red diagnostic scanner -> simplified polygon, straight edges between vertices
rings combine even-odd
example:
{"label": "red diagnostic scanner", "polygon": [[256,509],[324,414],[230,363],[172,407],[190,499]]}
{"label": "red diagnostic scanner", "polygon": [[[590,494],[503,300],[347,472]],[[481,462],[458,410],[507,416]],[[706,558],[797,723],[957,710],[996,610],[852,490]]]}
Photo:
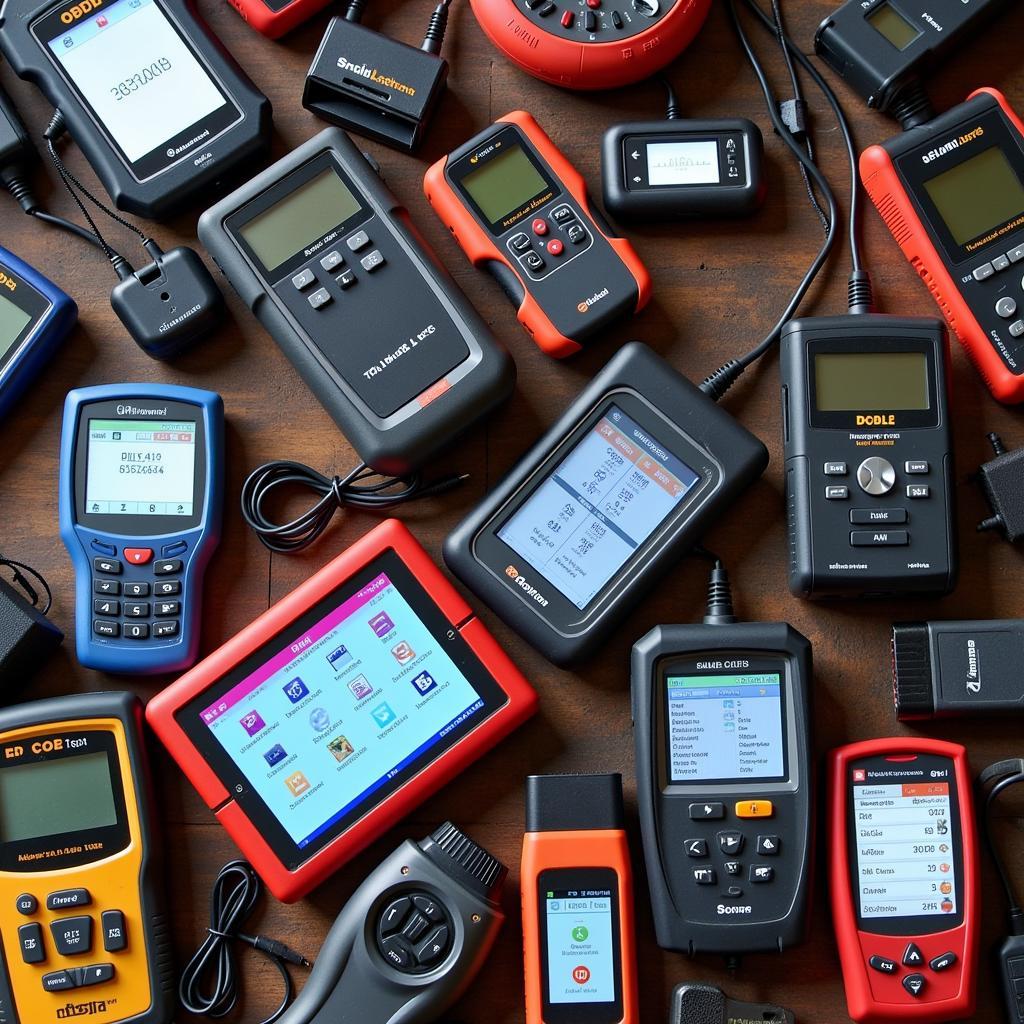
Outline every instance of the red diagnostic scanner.
{"label": "red diagnostic scanner", "polygon": [[854,743],[831,752],[829,789],[831,837],[830,887],[833,913],[850,1017],[861,1024],[889,1024],[900,1021],[930,1024],[973,1017],[979,917],[978,860],[969,765],[962,745],[911,736]]}
{"label": "red diagnostic scanner", "polygon": [[408,530],[399,521],[387,519],[150,702],[146,719],[277,899],[289,902],[301,897],[487,751],[535,711],[536,693]]}
{"label": "red diagnostic scanner", "polygon": [[492,273],[517,309],[517,317],[531,337],[548,354],[559,358],[574,354],[607,323],[643,309],[650,297],[651,278],[629,241],[616,236],[591,205],[583,179],[529,113],[514,110],[428,169],[423,184],[429,202],[474,264]]}

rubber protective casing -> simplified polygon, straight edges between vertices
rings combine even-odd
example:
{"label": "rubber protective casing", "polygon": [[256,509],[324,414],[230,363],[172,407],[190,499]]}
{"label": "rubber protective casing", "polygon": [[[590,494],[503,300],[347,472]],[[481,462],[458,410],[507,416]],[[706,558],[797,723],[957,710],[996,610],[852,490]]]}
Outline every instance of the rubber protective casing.
{"label": "rubber protective casing", "polygon": [[[263,324],[363,460],[378,472],[400,475],[419,467],[505,399],[515,386],[515,367],[510,357],[411,222],[409,215],[342,129],[328,127],[204,213],[199,220],[198,236],[241,298]],[[361,198],[376,221],[373,230],[387,231],[407,262],[404,271],[420,280],[430,293],[430,308],[423,314],[429,319],[431,311],[448,319],[469,347],[470,369],[449,388],[424,401],[437,388],[433,379],[424,382],[422,394],[383,419],[377,416],[318,350],[303,328],[264,283],[260,273],[223,225],[226,219],[292,172],[325,151],[330,151],[359,188]],[[380,334],[389,303],[407,309],[412,297],[399,294],[375,301],[360,300],[358,292],[370,286],[363,281],[345,295],[348,328],[353,339]]]}
{"label": "rubber protective casing", "polygon": [[[458,775],[535,712],[538,695],[405,526],[396,519],[382,522],[157,696],[147,706],[147,721],[277,899],[290,903],[311,890],[426,799]],[[176,720],[177,712],[308,610],[385,551],[392,550],[412,572],[442,612],[507,694],[508,702],[408,782],[294,870],[288,870],[236,802]]]}
{"label": "rubber protective casing", "polygon": [[[927,286],[945,319],[995,398],[1004,403],[1015,404],[1024,401],[1024,375],[1013,374],[1000,358],[935,246],[896,168],[892,157],[883,145],[872,145],[861,154],[859,165],[862,183],[890,232],[911,265]],[[1016,130],[1024,137],[1024,124],[1010,106],[1004,95],[994,88],[985,87],[972,92],[966,102],[983,95],[992,96]],[[892,140],[902,151],[913,143],[914,132],[934,131],[934,121],[921,128],[911,130]],[[935,119],[940,122],[957,120],[954,110]]]}
{"label": "rubber protective casing", "polygon": [[555,85],[578,90],[614,89],[649,77],[675,59],[692,41],[703,24],[711,7],[711,0],[675,0],[674,6],[665,16],[638,33],[606,42],[571,39],[539,30],[537,25],[526,17],[516,0],[471,0],[471,7],[482,29],[504,56],[529,74]]}
{"label": "rubber protective casing", "polygon": [[[230,55],[199,14],[196,0],[158,0],[159,7],[175,29],[190,41],[200,61],[241,113],[243,118],[220,135],[183,154],[178,161],[145,181],[139,181],[127,166],[96,119],[29,29],[38,17],[67,0],[1,0],[0,5],[0,50],[20,77],[34,84],[64,116],[70,133],[119,210],[160,221],[187,207],[197,198],[219,190],[224,182],[261,159],[270,148],[272,121],[271,104]],[[202,163],[195,162],[199,153],[209,154]]]}
{"label": "rubber protective casing", "polygon": [[[860,1024],[891,1024],[905,1021],[929,1024],[973,1018],[975,1007],[975,992],[980,916],[979,866],[973,805],[972,775],[963,745],[911,736],[867,740],[833,749],[829,759],[828,799],[829,883],[833,919],[843,975],[849,1016]],[[869,757],[932,754],[953,760],[960,811],[964,874],[964,919],[958,928],[922,936],[869,934],[858,931],[848,856],[846,811],[849,788],[849,765],[857,760]],[[924,963],[950,950],[956,953],[959,963],[943,973],[930,972],[924,996],[912,997],[903,989],[900,978],[870,969],[867,957],[877,954],[900,963],[907,945],[912,940],[921,947]]]}
{"label": "rubber protective casing", "polygon": [[[46,365],[77,322],[78,310],[76,303],[58,287],[8,250],[0,246],[0,286],[5,288],[4,294],[13,302],[17,287],[22,281],[49,302],[49,308],[0,369],[0,418],[4,415]],[[10,283],[15,284],[15,291],[9,294]]]}

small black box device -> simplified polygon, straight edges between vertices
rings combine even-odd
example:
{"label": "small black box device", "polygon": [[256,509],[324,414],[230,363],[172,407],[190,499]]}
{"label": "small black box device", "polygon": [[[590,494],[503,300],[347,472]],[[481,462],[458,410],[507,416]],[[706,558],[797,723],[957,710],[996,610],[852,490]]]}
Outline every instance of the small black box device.
{"label": "small black box device", "polygon": [[944,325],[936,319],[863,314],[794,320],[783,328],[781,358],[787,512],[791,553],[790,590],[801,597],[854,596],[912,592],[947,593],[955,584],[957,571],[952,443],[947,390],[948,339]]}
{"label": "small black box device", "polygon": [[0,577],[0,701],[7,701],[24,687],[26,677],[37,670],[42,661],[63,641],[63,634],[52,622],[5,580]]}
{"label": "small black box device", "polygon": [[668,1024],[796,1024],[792,1011],[772,1004],[741,1002],[729,997],[716,987],[709,984],[687,982],[676,986],[672,994]]}
{"label": "small black box device", "polygon": [[742,118],[709,120],[675,119],[614,125],[604,134],[602,146],[603,199],[606,210],[619,219],[653,220],[692,217],[736,216],[751,213],[762,204],[766,191],[763,168],[763,139],[759,128],[751,121]]}
{"label": "small black box device", "polygon": [[329,127],[201,215],[198,235],[235,289],[287,355],[366,464],[381,473],[403,474],[418,467],[511,393],[515,368],[507,352],[494,339],[487,326],[411,225],[406,212],[344,132]]}
{"label": "small black box device", "polygon": [[414,152],[421,142],[427,125],[445,88],[448,70],[447,62],[436,54],[400,42],[353,21],[337,16],[330,21],[307,75],[302,100],[303,106],[325,120],[405,152]]}

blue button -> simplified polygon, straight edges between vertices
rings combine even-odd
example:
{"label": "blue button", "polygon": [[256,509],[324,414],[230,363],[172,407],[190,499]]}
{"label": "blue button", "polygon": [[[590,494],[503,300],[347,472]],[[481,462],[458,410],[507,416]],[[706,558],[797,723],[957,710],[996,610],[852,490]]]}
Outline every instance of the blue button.
{"label": "blue button", "polygon": [[187,549],[187,543],[184,541],[178,541],[164,545],[161,550],[161,557],[166,558],[173,557],[186,551]]}
{"label": "blue button", "polygon": [[101,554],[112,557],[117,555],[117,548],[113,545],[106,543],[94,538],[90,541],[92,549]]}

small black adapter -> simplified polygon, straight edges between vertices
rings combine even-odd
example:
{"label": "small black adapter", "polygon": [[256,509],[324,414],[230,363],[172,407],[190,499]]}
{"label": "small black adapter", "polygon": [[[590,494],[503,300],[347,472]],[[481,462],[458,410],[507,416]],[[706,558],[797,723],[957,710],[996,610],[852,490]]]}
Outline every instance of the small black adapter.
{"label": "small black adapter", "polygon": [[[24,686],[26,680],[63,640],[63,634],[46,616],[4,579],[0,577],[0,700],[7,700],[16,695]],[[25,578],[18,570],[20,564],[2,560],[3,564],[15,567],[15,579],[25,584]]]}
{"label": "small black adapter", "polygon": [[431,116],[446,86],[448,63],[438,55],[446,26],[450,0],[444,0],[433,12],[423,43],[418,49],[359,24],[362,2],[354,0],[343,17],[337,16],[330,21],[306,78],[302,102],[306,108],[327,121],[407,153],[413,153],[421,143]]}
{"label": "small black adapter", "polygon": [[1015,542],[1024,537],[1024,447],[1008,452],[998,434],[988,433],[988,438],[994,450],[995,458],[983,464],[976,475],[991,508],[992,515],[978,524],[978,531],[999,530],[1008,541]]}

